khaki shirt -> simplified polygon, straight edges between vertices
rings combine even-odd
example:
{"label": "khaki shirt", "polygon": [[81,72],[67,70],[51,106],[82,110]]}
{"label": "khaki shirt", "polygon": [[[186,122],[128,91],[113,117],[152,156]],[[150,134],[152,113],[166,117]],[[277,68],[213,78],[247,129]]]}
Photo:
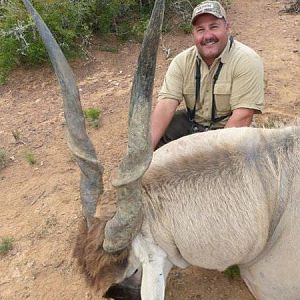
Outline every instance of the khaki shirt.
{"label": "khaki shirt", "polygon": [[[234,41],[230,49],[230,40],[227,45],[219,57],[214,62],[212,66],[208,68],[207,64],[203,61],[198,53],[196,46],[187,49],[180,53],[172,60],[165,77],[159,96],[159,102],[167,98],[176,100],[180,102],[184,100],[186,105],[189,109],[193,110],[195,103],[195,88],[196,60],[198,56],[201,61],[201,77],[200,98],[196,105],[196,110],[195,121],[204,126],[212,126],[212,128],[224,127],[232,111],[238,108],[246,108],[255,109],[258,113],[263,109],[264,99],[264,74],[262,61],[255,51],[238,41]],[[216,108],[215,118],[223,116],[228,116],[227,118],[212,125],[211,122],[212,108],[212,84],[213,76],[217,68],[220,61],[224,63],[214,88]]]}

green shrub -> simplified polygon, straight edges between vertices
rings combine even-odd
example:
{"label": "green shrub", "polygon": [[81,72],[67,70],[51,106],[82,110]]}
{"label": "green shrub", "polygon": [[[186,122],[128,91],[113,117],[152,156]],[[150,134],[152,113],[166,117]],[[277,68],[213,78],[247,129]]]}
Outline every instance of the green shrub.
{"label": "green shrub", "polygon": [[236,265],[234,265],[228,268],[223,272],[225,276],[229,279],[241,278],[240,277],[240,270],[238,266]]}
{"label": "green shrub", "polygon": [[0,83],[6,82],[5,81],[5,80],[9,72],[14,65],[18,63],[18,42],[15,38],[11,37],[6,38],[2,36],[0,36]]}
{"label": "green shrub", "polygon": [[29,150],[25,152],[25,160],[31,165],[37,164],[35,163],[37,162],[35,157],[34,156],[33,152],[30,150]]}
{"label": "green shrub", "polygon": [[88,124],[94,128],[98,128],[99,127],[101,111],[99,109],[95,108],[89,108],[84,110],[84,115],[86,119]]}
{"label": "green shrub", "polygon": [[[15,65],[22,64],[36,65],[44,62],[48,60],[48,56],[42,41],[31,18],[20,1],[16,0],[11,0],[2,4],[0,12],[0,82],[4,82],[8,73]],[[88,25],[84,22],[88,8],[88,1],[79,1],[65,0],[63,1],[55,0],[32,1],[36,9],[40,14],[51,31],[67,57],[73,57],[82,53],[83,45],[87,44],[92,32]]]}
{"label": "green shrub", "polygon": [[6,151],[2,148],[0,148],[0,170],[4,168],[5,167],[6,167],[8,159],[7,160],[7,155]]}
{"label": "green shrub", "polygon": [[4,255],[8,253],[9,251],[13,249],[13,238],[7,237],[3,238],[1,238],[0,245],[0,255]]}
{"label": "green shrub", "polygon": [[183,22],[179,24],[179,28],[185,33],[188,34],[192,32],[192,26],[190,22],[190,21],[186,22]]}

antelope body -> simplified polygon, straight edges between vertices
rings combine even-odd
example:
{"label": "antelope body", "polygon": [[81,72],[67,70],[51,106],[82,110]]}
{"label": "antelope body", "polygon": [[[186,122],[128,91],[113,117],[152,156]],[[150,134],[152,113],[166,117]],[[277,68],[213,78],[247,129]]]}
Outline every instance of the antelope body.
{"label": "antelope body", "polygon": [[[154,152],[153,160],[142,181],[143,191],[143,221],[139,232],[128,247],[120,253],[121,261],[103,261],[110,256],[98,247],[103,243],[104,227],[97,222],[91,229],[82,245],[86,245],[83,251],[83,266],[98,288],[109,297],[115,288],[114,284],[122,282],[126,277],[130,277],[136,269],[142,268],[141,300],[164,300],[165,281],[169,272],[173,265],[184,268],[190,265],[223,271],[231,265],[238,264],[243,278],[256,299],[267,300],[300,299],[300,273],[297,262],[300,258],[300,239],[299,235],[300,219],[300,127],[289,127],[280,129],[238,128],[225,129],[187,136],[172,142]],[[141,299],[130,295],[127,299]]]}
{"label": "antelope body", "polygon": [[[149,169],[144,176],[143,185],[144,189],[143,208],[144,218],[142,232],[139,236],[140,240],[151,240],[163,259],[160,265],[175,265],[181,267],[193,265],[222,271],[233,264],[239,264],[243,278],[256,298],[269,300],[300,299],[300,273],[297,262],[300,258],[300,239],[299,235],[300,223],[300,129],[291,127],[282,129],[233,128],[197,134],[185,137],[170,143],[156,151]],[[164,299],[149,296],[155,285],[152,281],[152,287],[145,292],[146,297],[141,299]],[[155,279],[154,272],[144,275]],[[143,252],[152,248],[145,246]]]}
{"label": "antelope body", "polygon": [[157,150],[152,157],[152,151],[149,126],[151,107],[151,98],[160,29],[162,24],[164,8],[164,0],[156,0],[147,32],[145,36],[133,85],[129,114],[129,131],[127,155],[120,164],[118,175],[113,183],[116,188],[117,210],[113,217],[106,209],[104,202],[100,202],[101,214],[99,218],[94,217],[97,201],[103,191],[102,178],[103,169],[96,156],[96,152],[87,135],[77,87],[71,69],[49,30],[28,0],[22,0],[32,16],[43,39],[62,89],[66,121],[68,129],[67,140],[81,170],[81,198],[87,229],[79,236],[75,253],[91,281],[105,296],[120,299],[115,284],[121,283],[123,287],[130,285],[126,278],[137,277],[136,270],[142,269],[141,292],[130,294],[123,290],[122,299],[131,299],[164,300],[165,280],[172,266],[186,267],[192,265],[221,270],[237,263],[240,267],[242,276],[255,297],[262,300],[300,300],[300,274],[297,263],[300,258],[300,193],[299,181],[300,177],[300,128],[294,127],[274,130],[247,128],[225,129],[188,136],[172,142]]}

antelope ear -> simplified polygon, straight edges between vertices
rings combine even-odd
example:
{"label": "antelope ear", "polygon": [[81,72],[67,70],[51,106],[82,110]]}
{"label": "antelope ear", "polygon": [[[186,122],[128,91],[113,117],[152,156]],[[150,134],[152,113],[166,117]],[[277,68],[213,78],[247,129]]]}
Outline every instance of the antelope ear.
{"label": "antelope ear", "polygon": [[90,283],[97,289],[103,297],[111,287],[123,281],[125,277],[128,261],[128,259],[124,257],[124,251],[115,257],[112,257],[112,254],[108,254],[102,250],[97,251],[104,253],[100,260],[94,262],[92,266],[89,264],[87,265],[88,269],[89,275],[91,279]]}
{"label": "antelope ear", "polygon": [[[87,276],[86,277],[89,284],[99,290],[103,296],[111,286],[122,281],[124,279],[126,270],[128,265],[128,261],[130,250],[129,248],[113,253],[108,253],[103,250],[104,233],[104,229],[107,219],[106,217],[99,219],[95,218],[93,224],[87,233],[84,229],[78,237],[77,246],[77,251],[74,253],[83,271]],[[84,223],[86,231],[87,227]]]}
{"label": "antelope ear", "polygon": [[115,264],[111,264],[111,265],[104,268],[103,269],[99,275],[95,278],[95,282],[94,283],[95,287],[100,293],[102,297],[104,297],[109,289],[118,283],[122,281],[125,275],[126,269],[126,267],[122,269],[123,268],[121,268]]}

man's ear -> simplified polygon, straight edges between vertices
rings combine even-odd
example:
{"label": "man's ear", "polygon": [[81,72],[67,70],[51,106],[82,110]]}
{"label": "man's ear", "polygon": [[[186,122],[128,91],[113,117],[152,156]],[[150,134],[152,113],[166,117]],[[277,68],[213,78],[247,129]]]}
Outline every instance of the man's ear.
{"label": "man's ear", "polygon": [[231,24],[227,21],[225,21],[226,30],[230,33],[231,33]]}

